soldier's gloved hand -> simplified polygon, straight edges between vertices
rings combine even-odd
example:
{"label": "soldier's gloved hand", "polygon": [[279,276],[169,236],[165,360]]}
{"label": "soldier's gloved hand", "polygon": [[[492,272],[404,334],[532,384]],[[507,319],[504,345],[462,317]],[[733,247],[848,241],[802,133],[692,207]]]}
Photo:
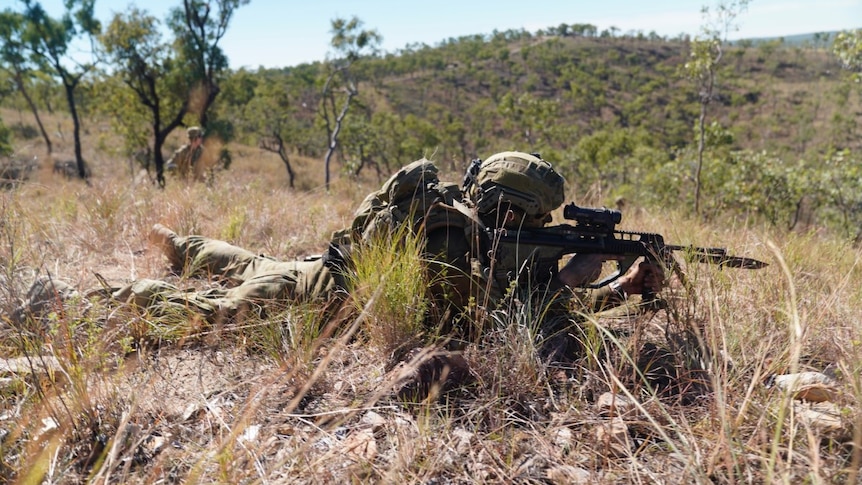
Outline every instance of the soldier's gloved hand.
{"label": "soldier's gloved hand", "polygon": [[614,255],[596,254],[575,254],[559,272],[558,277],[561,282],[570,287],[581,287],[596,280],[601,274],[603,261],[620,259]]}
{"label": "soldier's gloved hand", "polygon": [[656,294],[663,288],[665,279],[664,272],[660,265],[643,260],[638,263],[633,265],[626,273],[617,280],[619,284],[619,289],[627,294],[643,294],[645,291],[650,294]]}

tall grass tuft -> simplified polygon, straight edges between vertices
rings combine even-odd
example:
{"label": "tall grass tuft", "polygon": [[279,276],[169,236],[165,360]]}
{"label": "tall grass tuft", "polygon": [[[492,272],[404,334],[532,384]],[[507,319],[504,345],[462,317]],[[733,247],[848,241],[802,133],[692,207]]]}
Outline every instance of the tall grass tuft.
{"label": "tall grass tuft", "polygon": [[[369,343],[387,355],[392,355],[419,344],[426,333],[423,325],[429,302],[427,292],[429,283],[423,259],[423,240],[421,235],[414,233],[410,224],[402,224],[394,234],[381,236],[378,240],[357,246],[352,255],[353,273],[349,277],[350,293],[358,311],[364,309],[367,313],[364,330]],[[371,307],[365,308],[376,294]]]}

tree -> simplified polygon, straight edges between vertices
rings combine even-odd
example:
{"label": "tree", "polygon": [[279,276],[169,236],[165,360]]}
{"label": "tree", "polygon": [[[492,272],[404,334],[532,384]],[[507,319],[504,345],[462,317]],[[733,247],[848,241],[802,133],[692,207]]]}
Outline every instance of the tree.
{"label": "tree", "polygon": [[10,155],[13,151],[10,141],[10,133],[8,128],[3,123],[0,119],[0,156],[6,156]]}
{"label": "tree", "polygon": [[[153,144],[152,154],[156,165],[158,183],[163,184],[162,167],[164,163],[162,147],[169,133],[181,123],[187,109],[186,92],[175,69],[176,63],[168,44],[162,41],[158,28],[159,20],[133,7],[126,13],[117,13],[100,39],[105,52],[116,68],[115,78],[127,89],[110,90],[104,106],[113,114],[117,114],[115,122],[125,139],[127,152],[131,153],[139,148],[142,141],[152,136]],[[139,131],[139,122],[142,117],[149,126],[149,137]]]}
{"label": "tree", "polygon": [[55,19],[49,16],[38,2],[31,0],[23,0],[25,7],[23,15],[25,23],[22,33],[22,41],[29,51],[31,60],[38,64],[40,68],[51,73],[60,79],[73,123],[74,151],[79,177],[86,180],[88,173],[81,151],[80,122],[75,92],[83,77],[93,69],[94,62],[83,63],[76,61],[68,52],[70,46],[76,39],[85,38],[92,43],[93,37],[98,34],[101,28],[100,23],[93,17],[94,0],[69,0],[65,1],[66,11],[60,19]]}
{"label": "tree", "polygon": [[168,24],[176,35],[176,46],[179,54],[178,61],[185,66],[188,84],[192,87],[189,109],[198,116],[203,127],[207,125],[207,113],[220,91],[219,83],[221,75],[228,69],[228,60],[218,44],[226,32],[234,12],[241,6],[248,4],[250,0],[218,0],[211,2],[200,0],[183,0],[183,8],[173,9],[169,17]]}
{"label": "tree", "polygon": [[559,119],[559,104],[554,100],[547,100],[535,97],[528,92],[517,96],[508,93],[502,97],[498,106],[498,110],[503,120],[503,126],[510,131],[510,139],[521,141],[531,150],[535,151],[550,146],[553,141],[553,129],[556,125],[555,120]]}
{"label": "tree", "polygon": [[840,60],[844,68],[852,72],[855,82],[862,83],[862,29],[858,29],[853,31],[848,31],[842,32],[836,35],[833,45],[833,52]]}
{"label": "tree", "polygon": [[720,0],[712,11],[707,7],[703,7],[702,12],[705,19],[700,36],[691,42],[691,49],[688,62],[683,66],[683,74],[694,83],[698,91],[700,103],[700,111],[697,128],[698,132],[698,139],[697,162],[695,176],[695,213],[700,215],[701,181],[705,148],[707,107],[715,96],[717,73],[718,68],[723,56],[723,43],[727,43],[727,34],[732,28],[736,28],[735,20],[738,15],[747,9],[748,0]]}
{"label": "tree", "polygon": [[27,50],[23,40],[23,34],[25,23],[24,15],[7,9],[0,13],[0,62],[3,68],[9,72],[17,90],[21,93],[32,113],[45,143],[48,156],[53,152],[52,144],[40,116],[39,111],[29,91],[28,82],[32,75],[31,67],[27,57]]}
{"label": "tree", "polygon": [[287,172],[289,185],[291,189],[295,188],[295,173],[288,154],[288,146],[298,131],[296,105],[292,102],[290,89],[282,76],[261,81],[254,92],[255,96],[249,102],[244,114],[247,121],[253,125],[254,132],[259,136],[258,145],[261,149],[277,154],[282,162]]}
{"label": "tree", "polygon": [[172,131],[182,125],[189,114],[193,115],[201,125],[207,126],[207,114],[220,90],[218,84],[220,77],[227,69],[227,60],[218,44],[225,33],[233,13],[239,6],[247,4],[249,0],[217,0],[215,12],[211,3],[194,0],[183,0],[183,7],[172,10],[168,23],[176,35],[173,45],[162,41],[157,19],[134,7],[124,14],[116,14],[101,40],[106,53],[119,68],[118,74],[122,80],[135,94],[139,103],[148,111],[153,141],[153,154],[158,185],[164,186],[164,158],[162,150],[165,141]]}
{"label": "tree", "polygon": [[330,180],[330,165],[332,156],[339,147],[339,136],[352,101],[359,95],[358,82],[350,68],[364,56],[376,54],[383,37],[375,30],[361,30],[363,22],[354,16],[348,21],[338,17],[331,21],[332,45],[335,52],[334,59],[328,60],[326,67],[329,73],[323,83],[320,110],[327,136],[327,149],[324,161],[325,186],[328,190]]}

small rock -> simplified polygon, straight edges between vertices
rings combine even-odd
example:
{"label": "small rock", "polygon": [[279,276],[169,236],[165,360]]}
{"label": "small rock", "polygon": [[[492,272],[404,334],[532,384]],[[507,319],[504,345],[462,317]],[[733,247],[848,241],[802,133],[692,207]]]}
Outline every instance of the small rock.
{"label": "small rock", "polygon": [[561,465],[548,469],[546,472],[546,477],[552,484],[562,484],[583,485],[593,483],[591,473],[585,469],[569,465]]}
{"label": "small rock", "polygon": [[632,447],[632,441],[628,432],[628,427],[621,417],[615,417],[606,422],[601,424],[596,428],[595,433],[598,450],[601,452],[605,450],[611,455],[619,457],[626,456],[630,454]]}
{"label": "small rock", "polygon": [[418,426],[414,420],[408,415],[399,415],[401,414],[395,416],[394,420],[395,428],[398,433],[406,438],[415,438],[419,436]]}
{"label": "small rock", "polygon": [[635,403],[626,396],[609,392],[604,392],[596,401],[595,406],[599,414],[604,417],[615,416],[630,416],[636,413],[637,409]]}
{"label": "small rock", "polygon": [[455,451],[459,454],[463,455],[469,452],[475,434],[463,428],[457,428],[452,431],[455,444]]}
{"label": "small rock", "polygon": [[373,411],[369,411],[361,418],[360,422],[365,425],[369,426],[374,433],[381,431],[386,425],[386,419],[377,413]]}
{"label": "small rock", "polygon": [[243,434],[238,438],[238,441],[243,442],[252,442],[256,440],[259,435],[259,433],[261,426],[259,425],[252,425],[247,427]]}
{"label": "small rock", "polygon": [[55,430],[59,428],[59,423],[53,418],[49,416],[42,419],[41,422],[43,426],[34,433],[34,440],[41,440],[46,434]]}
{"label": "small rock", "polygon": [[0,358],[0,375],[13,374],[13,375],[34,373],[51,372],[62,369],[59,362],[54,356],[35,356],[33,357],[22,357],[6,359]]}
{"label": "small rock", "polygon": [[344,442],[344,449],[348,454],[365,461],[371,461],[377,456],[378,450],[377,444],[372,429],[359,429],[347,437]]}
{"label": "small rock", "polygon": [[553,432],[553,441],[556,446],[565,454],[571,449],[573,441],[573,434],[571,430],[567,427],[562,427]]}
{"label": "small rock", "polygon": [[158,453],[165,445],[167,441],[164,437],[160,436],[151,436],[150,439],[145,442],[145,446],[149,449],[152,454]]}
{"label": "small rock", "polygon": [[490,466],[485,463],[489,462],[493,462],[485,448],[483,447],[479,452],[474,460],[472,460],[468,463],[467,468],[472,478],[477,482],[483,482],[495,478],[494,470]]}
{"label": "small rock", "polygon": [[803,401],[816,402],[824,402],[834,400],[836,391],[836,385],[835,381],[826,375],[818,372],[804,372],[795,374],[777,375],[774,379],[774,385],[781,390],[791,393],[794,399]]}

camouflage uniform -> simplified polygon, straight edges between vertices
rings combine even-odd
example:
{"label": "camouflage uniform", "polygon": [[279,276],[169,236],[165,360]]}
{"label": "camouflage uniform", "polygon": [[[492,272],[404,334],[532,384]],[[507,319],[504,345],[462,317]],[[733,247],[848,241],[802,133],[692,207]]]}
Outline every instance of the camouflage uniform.
{"label": "camouflage uniform", "polygon": [[22,324],[29,318],[36,320],[40,319],[43,315],[62,310],[64,303],[80,298],[79,292],[73,286],[49,276],[43,276],[36,279],[29,289],[24,302],[13,311],[11,315],[12,322]]}
{"label": "camouflage uniform", "polygon": [[139,280],[113,293],[114,299],[150,309],[180,307],[190,308],[208,317],[231,317],[250,310],[260,314],[267,308],[291,303],[332,300],[344,294],[345,281],[342,273],[329,258],[317,257],[299,261],[279,261],[264,255],[258,255],[225,242],[200,236],[181,237],[160,225],[156,225],[150,238],[160,246],[175,269],[182,269],[188,276],[207,276],[220,281],[222,285],[211,289],[195,292],[182,291],[174,286],[158,280]]}
{"label": "camouflage uniform", "polygon": [[198,162],[203,154],[203,147],[200,143],[195,147],[193,147],[195,140],[200,140],[203,135],[203,130],[198,127],[190,127],[187,131],[189,143],[183,145],[178,149],[174,153],[167,162],[168,166],[175,166],[178,174],[183,180],[188,179],[190,175],[194,175],[194,179],[201,179],[202,175],[199,171]]}
{"label": "camouflage uniform", "polygon": [[[518,152],[505,152],[491,157],[481,164],[465,184],[464,203],[460,201],[462,193],[457,185],[438,181],[434,163],[424,159],[411,163],[395,174],[376,192],[369,194],[357,210],[351,228],[339,234],[324,257],[285,262],[253,253],[225,242],[200,236],[180,236],[159,224],[154,227],[151,238],[163,251],[175,269],[189,275],[208,276],[221,281],[223,285],[201,291],[184,291],[166,282],[146,279],[136,281],[111,293],[113,299],[159,314],[195,312],[209,319],[231,317],[248,310],[260,313],[268,307],[308,301],[338,301],[347,291],[346,262],[352,244],[373,244],[376,237],[392,232],[407,221],[423,232],[431,292],[437,316],[462,312],[471,302],[490,310],[507,295],[521,297],[511,291],[518,288],[536,294],[565,295],[562,284],[555,280],[553,270],[530,268],[528,251],[501,246],[488,240],[484,228],[494,225],[495,211],[504,201],[520,212],[516,225],[538,227],[550,222],[550,212],[563,203],[563,180],[548,163],[535,156]],[[47,306],[37,298],[25,303],[21,308]],[[57,298],[57,292],[32,290],[33,294]]]}

